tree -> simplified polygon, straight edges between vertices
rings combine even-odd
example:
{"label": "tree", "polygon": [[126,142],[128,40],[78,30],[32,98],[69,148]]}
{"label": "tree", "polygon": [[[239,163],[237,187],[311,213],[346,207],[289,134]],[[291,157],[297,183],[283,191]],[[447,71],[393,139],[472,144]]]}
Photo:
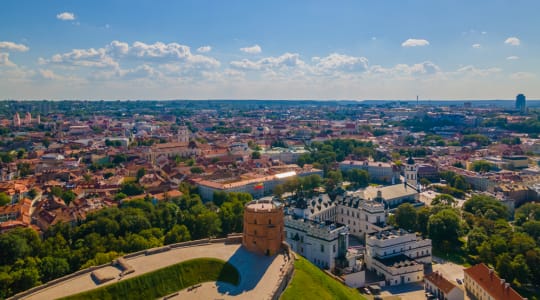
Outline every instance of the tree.
{"label": "tree", "polygon": [[540,245],[540,221],[535,220],[531,220],[524,223],[523,223],[522,227],[523,231],[536,240],[538,245]]}
{"label": "tree", "polygon": [[477,160],[472,163],[472,170],[474,170],[476,172],[484,173],[494,169],[495,167],[494,165],[485,160]]}
{"label": "tree", "polygon": [[127,196],[125,193],[120,192],[116,194],[115,193],[114,200],[116,201],[120,201],[128,197]]}
{"label": "tree", "polygon": [[17,168],[21,177],[25,177],[31,174],[32,174],[31,167],[29,163],[18,163],[17,166]]}
{"label": "tree", "polygon": [[422,178],[420,178],[420,184],[423,186],[429,186],[431,183],[431,181],[424,177]]}
{"label": "tree", "polygon": [[140,195],[144,192],[144,188],[138,184],[137,183],[129,182],[128,183],[124,183],[121,185],[120,192],[123,193],[128,196],[133,196]]}
{"label": "tree", "polygon": [[43,258],[42,257],[39,267],[41,275],[42,280],[45,282],[49,281],[53,279],[58,278],[69,273],[70,269],[69,263],[66,258],[63,258],[47,256]]}
{"label": "tree", "polygon": [[145,174],[146,176],[146,170],[145,168],[141,168],[139,169],[138,170],[136,176],[138,182]]}
{"label": "tree", "polygon": [[61,187],[57,186],[53,186],[52,188],[51,186],[51,194],[57,197],[61,197],[63,193],[63,189]]}
{"label": "tree", "polygon": [[30,189],[27,195],[30,199],[34,199],[37,195],[37,193],[36,189],[32,188],[33,189]]}
{"label": "tree", "polygon": [[[484,195],[474,195],[464,203],[462,209],[467,212],[478,215],[480,214],[485,217],[490,217],[488,218],[492,220],[501,219],[507,219],[509,215],[507,207],[503,205],[500,201],[493,197]],[[491,210],[488,214],[488,210]]]}
{"label": "tree", "polygon": [[451,195],[445,194],[440,194],[433,198],[431,205],[445,205],[452,206],[454,205],[456,201]]}
{"label": "tree", "polygon": [[471,230],[467,237],[467,250],[472,254],[476,254],[478,253],[478,249],[482,244],[483,243],[488,240],[488,237],[485,232],[481,227],[476,227]]}
{"label": "tree", "polygon": [[429,218],[428,225],[428,230],[429,236],[433,241],[435,246],[444,241],[448,241],[451,243],[457,242],[459,236],[460,228],[460,222],[459,217],[455,211],[451,209],[444,209],[433,215]]}
{"label": "tree", "polygon": [[10,203],[11,201],[11,197],[7,196],[4,192],[0,192],[0,206],[2,206]]}
{"label": "tree", "polygon": [[452,185],[455,188],[459,190],[465,191],[469,189],[470,187],[471,186],[467,183],[462,175],[456,175],[453,180]]}
{"label": "tree", "polygon": [[261,153],[259,151],[255,151],[253,152],[252,153],[252,159],[260,159],[261,157]]}
{"label": "tree", "polygon": [[165,236],[164,240],[164,244],[166,245],[181,242],[187,241],[191,240],[191,236],[189,231],[187,227],[183,225],[176,224],[169,230]]}
{"label": "tree", "polygon": [[516,209],[515,214],[516,224],[520,225],[527,221],[534,220],[540,221],[540,203],[527,203],[523,205]]}
{"label": "tree", "polygon": [[429,217],[430,217],[432,213],[429,207],[424,206],[417,211],[417,230],[422,233],[423,237],[428,235],[428,225]]}
{"label": "tree", "polygon": [[197,166],[193,166],[195,167],[191,167],[191,170],[190,168],[191,173],[196,174],[200,174],[204,172],[204,171],[201,167]]}
{"label": "tree", "polygon": [[415,208],[409,203],[404,203],[399,206],[396,210],[395,215],[395,221],[398,227],[411,231],[415,231],[417,227],[417,212]]}
{"label": "tree", "polygon": [[529,283],[532,275],[529,267],[523,254],[517,254],[512,261],[511,265],[512,271],[515,276],[515,278],[519,283],[524,284]]}
{"label": "tree", "polygon": [[77,195],[72,191],[70,190],[66,190],[68,191],[63,192],[61,197],[67,205],[69,205],[70,202],[76,199]]}
{"label": "tree", "polygon": [[365,187],[369,184],[369,180],[370,178],[369,173],[365,170],[356,169],[352,169],[347,172],[346,173],[347,179],[353,183],[356,187]]}
{"label": "tree", "polygon": [[512,258],[508,253],[504,253],[496,257],[496,268],[497,272],[501,278],[503,278],[509,282],[511,282],[514,280],[515,276],[512,265]]}

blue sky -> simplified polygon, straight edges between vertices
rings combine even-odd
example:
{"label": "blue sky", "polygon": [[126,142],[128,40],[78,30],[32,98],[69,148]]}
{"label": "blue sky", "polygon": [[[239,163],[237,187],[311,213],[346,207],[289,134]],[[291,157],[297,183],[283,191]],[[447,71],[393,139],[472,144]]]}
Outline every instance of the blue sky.
{"label": "blue sky", "polygon": [[0,99],[345,99],[413,99],[418,95],[423,99],[510,99],[520,92],[531,98],[540,98],[540,21],[537,15],[540,10],[540,0],[431,1],[229,1],[157,1],[3,0],[0,12]]}

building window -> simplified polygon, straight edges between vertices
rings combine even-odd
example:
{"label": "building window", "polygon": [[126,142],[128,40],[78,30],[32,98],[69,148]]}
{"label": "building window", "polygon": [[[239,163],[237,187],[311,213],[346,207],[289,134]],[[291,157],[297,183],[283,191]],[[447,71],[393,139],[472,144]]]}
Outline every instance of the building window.
{"label": "building window", "polygon": [[324,246],[325,245],[321,244],[321,252],[324,252]]}
{"label": "building window", "polygon": [[272,224],[271,219],[269,219],[268,222],[268,224]]}
{"label": "building window", "polygon": [[334,243],[333,248],[333,253],[337,252],[336,251],[336,246]]}
{"label": "building window", "polygon": [[254,235],[257,235],[257,230],[254,230]]}
{"label": "building window", "polygon": [[257,224],[257,219],[254,219],[254,224]]}

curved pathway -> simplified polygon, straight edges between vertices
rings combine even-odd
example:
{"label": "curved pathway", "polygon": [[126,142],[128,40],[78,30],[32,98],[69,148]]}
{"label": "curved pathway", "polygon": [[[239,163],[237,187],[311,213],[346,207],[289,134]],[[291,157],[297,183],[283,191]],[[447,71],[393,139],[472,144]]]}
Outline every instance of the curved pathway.
{"label": "curved pathway", "polygon": [[188,291],[187,289],[180,291],[178,296],[170,299],[223,299],[227,298],[246,299],[269,299],[280,281],[285,260],[284,256],[280,254],[273,257],[262,256],[247,251],[238,244],[231,244],[215,243],[173,249],[169,251],[147,256],[143,255],[127,259],[127,263],[134,268],[136,272],[126,275],[121,280],[119,276],[120,270],[112,266],[107,266],[99,269],[100,273],[113,275],[115,279],[99,285],[92,279],[90,273],[83,274],[32,294],[22,299],[54,299],[86,291],[140,275],[155,270],[190,259],[206,257],[212,257],[227,261],[236,267],[240,274],[240,284],[236,286],[220,282],[208,282],[195,289]]}

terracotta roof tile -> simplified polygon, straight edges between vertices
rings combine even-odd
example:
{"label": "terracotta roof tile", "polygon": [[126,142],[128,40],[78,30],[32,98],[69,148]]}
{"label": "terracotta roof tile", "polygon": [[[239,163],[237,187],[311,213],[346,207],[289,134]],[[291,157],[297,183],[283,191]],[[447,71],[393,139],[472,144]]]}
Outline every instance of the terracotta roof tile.
{"label": "terracotta roof tile", "polygon": [[432,284],[436,286],[442,291],[446,294],[448,294],[453,288],[458,287],[449,281],[445,278],[439,273],[438,272],[434,272],[430,274],[425,276],[425,280],[429,280]]}
{"label": "terracotta roof tile", "polygon": [[521,296],[511,287],[492,270],[483,263],[481,263],[464,270],[464,272],[480,285],[483,290],[497,300],[521,300],[526,299]]}

